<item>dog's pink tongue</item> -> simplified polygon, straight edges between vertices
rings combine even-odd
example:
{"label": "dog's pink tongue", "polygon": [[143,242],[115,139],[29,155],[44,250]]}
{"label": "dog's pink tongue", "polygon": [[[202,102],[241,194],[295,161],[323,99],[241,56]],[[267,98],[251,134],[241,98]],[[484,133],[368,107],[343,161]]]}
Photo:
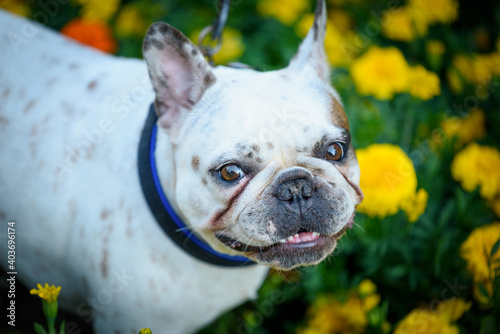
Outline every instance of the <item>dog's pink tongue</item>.
{"label": "dog's pink tongue", "polygon": [[315,240],[318,239],[319,235],[313,232],[301,232],[287,239],[287,243],[295,244],[299,243],[310,242]]}

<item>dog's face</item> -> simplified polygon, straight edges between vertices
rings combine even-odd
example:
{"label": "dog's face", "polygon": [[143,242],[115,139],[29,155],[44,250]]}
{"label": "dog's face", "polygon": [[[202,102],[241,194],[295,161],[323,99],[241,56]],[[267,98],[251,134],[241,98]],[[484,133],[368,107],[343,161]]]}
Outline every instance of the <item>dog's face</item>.
{"label": "dog's face", "polygon": [[319,1],[315,23],[290,65],[283,70],[267,72],[222,67],[210,68],[196,47],[174,28],[160,23],[154,24],[149,30],[144,43],[144,54],[157,96],[156,103],[160,125],[168,132],[173,143],[175,164],[175,192],[177,204],[188,225],[219,252],[235,255],[244,255],[259,263],[283,269],[318,263],[334,250],[337,240],[347,228],[352,226],[355,207],[363,199],[359,184],[359,169],[350,136],[348,121],[337,94],[329,84],[329,73],[323,49],[324,32],[326,19],[324,4]]}

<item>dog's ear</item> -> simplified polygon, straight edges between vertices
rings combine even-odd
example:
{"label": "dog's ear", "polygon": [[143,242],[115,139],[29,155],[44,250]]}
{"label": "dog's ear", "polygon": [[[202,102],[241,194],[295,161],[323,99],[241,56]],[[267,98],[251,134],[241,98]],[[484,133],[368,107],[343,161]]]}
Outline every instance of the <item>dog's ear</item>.
{"label": "dog's ear", "polygon": [[327,17],[325,1],[323,0],[318,0],[316,5],[314,22],[306,37],[301,44],[296,55],[292,59],[287,69],[291,71],[299,73],[309,65],[315,70],[319,77],[325,81],[329,82],[330,72],[325,52],[324,45]]}
{"label": "dog's ear", "polygon": [[188,111],[198,102],[207,88],[216,81],[208,63],[195,45],[179,31],[167,24],[160,22],[156,22],[149,29],[145,37],[142,48],[143,54],[156,95],[155,104],[160,124],[170,135],[174,140]]}

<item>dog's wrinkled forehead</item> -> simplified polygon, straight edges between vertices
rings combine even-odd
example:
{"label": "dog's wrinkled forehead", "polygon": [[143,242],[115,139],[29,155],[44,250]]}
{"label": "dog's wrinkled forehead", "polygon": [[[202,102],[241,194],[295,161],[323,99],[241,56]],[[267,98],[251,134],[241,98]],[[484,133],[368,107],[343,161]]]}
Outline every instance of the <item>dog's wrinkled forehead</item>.
{"label": "dog's wrinkled forehead", "polygon": [[189,140],[190,134],[203,132],[204,144],[216,150],[236,148],[238,142],[250,142],[261,147],[274,148],[278,146],[282,149],[288,147],[297,149],[313,144],[324,136],[337,137],[347,132],[349,127],[346,116],[334,90],[315,75],[292,76],[284,71],[264,72],[218,67],[214,72],[217,78],[216,84],[208,90],[186,121],[181,141]]}

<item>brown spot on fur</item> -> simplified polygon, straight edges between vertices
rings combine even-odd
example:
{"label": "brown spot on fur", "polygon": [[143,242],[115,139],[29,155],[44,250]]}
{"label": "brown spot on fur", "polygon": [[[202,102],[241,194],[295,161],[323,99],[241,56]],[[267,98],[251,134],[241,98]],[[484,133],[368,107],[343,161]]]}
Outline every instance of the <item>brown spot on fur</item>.
{"label": "brown spot on fur", "polygon": [[194,56],[196,56],[198,53],[197,49],[195,48],[197,47],[193,47],[191,51],[191,55]]}
{"label": "brown spot on fur", "polygon": [[0,128],[3,129],[7,124],[8,126],[9,121],[10,120],[5,117],[0,115]]}
{"label": "brown spot on fur", "polygon": [[344,110],[341,105],[339,101],[333,96],[331,96],[332,106],[331,112],[332,120],[333,124],[339,127],[349,130],[349,125],[347,117]]}
{"label": "brown spot on fur", "polygon": [[207,180],[204,178],[203,177],[201,181],[203,185],[207,185]]}
{"label": "brown spot on fur", "polygon": [[273,143],[269,142],[266,142],[266,145],[269,150],[273,150],[274,148],[274,147]]}
{"label": "brown spot on fur", "polygon": [[3,92],[2,94],[2,98],[6,98],[10,95],[11,89],[12,88],[6,88]]}
{"label": "brown spot on fur", "polygon": [[303,128],[303,132],[306,133],[308,132],[310,128],[307,126]]}
{"label": "brown spot on fur", "polygon": [[25,107],[23,111],[25,114],[29,112],[32,109],[36,102],[34,100],[30,100]]}
{"label": "brown spot on fur", "polygon": [[257,163],[261,163],[264,161],[259,157],[257,157],[256,160]]}
{"label": "brown spot on fur", "polygon": [[255,152],[259,152],[260,150],[260,146],[256,145],[258,144],[253,144],[251,147]]}
{"label": "brown spot on fur", "polygon": [[94,90],[97,84],[97,81],[96,80],[92,80],[87,86],[87,89],[90,91]]}
{"label": "brown spot on fur", "polygon": [[105,249],[103,251],[103,256],[100,264],[101,274],[103,278],[107,278],[108,274],[108,251],[109,250]]}
{"label": "brown spot on fur", "polygon": [[208,86],[212,84],[215,80],[215,78],[211,72],[210,72],[206,74],[203,81],[204,85]]}
{"label": "brown spot on fur", "polygon": [[85,155],[87,159],[90,159],[92,157],[95,146],[93,145],[92,145],[86,150]]}
{"label": "brown spot on fur", "polygon": [[103,208],[100,215],[101,219],[103,220],[107,219],[107,218],[109,215],[109,211],[105,208]]}
{"label": "brown spot on fur", "polygon": [[158,50],[162,50],[165,46],[162,42],[155,38],[150,38],[149,41],[152,45],[153,46]]}
{"label": "brown spot on fur", "polygon": [[193,156],[191,161],[192,167],[194,171],[198,171],[199,167],[200,161],[198,156]]}

